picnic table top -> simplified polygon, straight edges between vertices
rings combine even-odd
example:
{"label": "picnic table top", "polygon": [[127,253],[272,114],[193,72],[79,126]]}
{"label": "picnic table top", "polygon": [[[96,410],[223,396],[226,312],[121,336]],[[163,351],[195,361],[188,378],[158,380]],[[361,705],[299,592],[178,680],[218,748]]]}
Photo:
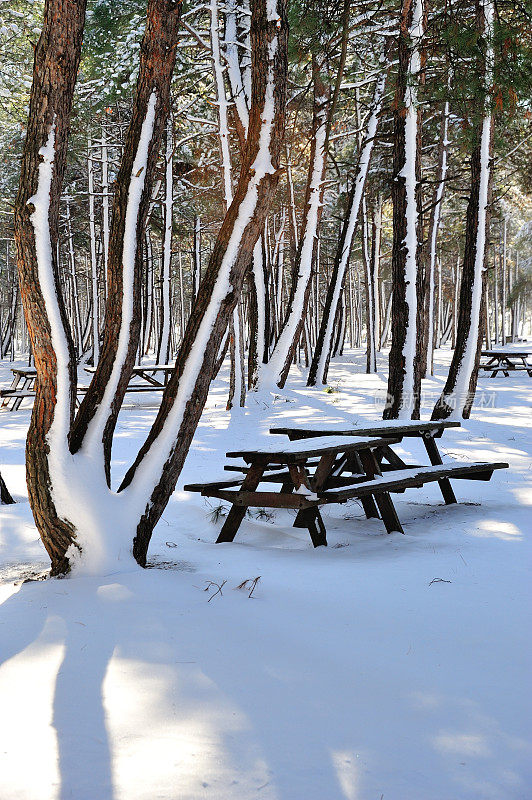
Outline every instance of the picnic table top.
{"label": "picnic table top", "polygon": [[504,350],[485,350],[481,351],[481,356],[494,357],[501,356],[508,357],[512,357],[510,356],[521,358],[526,357],[532,354],[532,350]]}
{"label": "picnic table top", "polygon": [[266,445],[256,450],[231,451],[226,454],[228,458],[242,458],[247,461],[265,460],[271,463],[294,463],[314,456],[368,449],[400,442],[399,438],[366,438],[351,436],[326,436],[314,438],[309,442],[308,440],[290,442],[280,447],[276,444]]}
{"label": "picnic table top", "polygon": [[325,423],[321,424],[314,423],[307,426],[290,427],[286,426],[273,426],[268,430],[273,434],[291,434],[295,433],[328,436],[346,436],[350,435],[371,436],[386,436],[390,435],[409,436],[429,431],[434,431],[454,427],[460,427],[460,422],[448,420],[431,421],[409,420],[404,421],[392,420],[384,420],[371,427],[359,427],[355,425],[351,427]]}
{"label": "picnic table top", "polygon": [[10,371],[14,374],[18,374],[30,377],[37,375],[37,369],[30,367],[13,367]]}

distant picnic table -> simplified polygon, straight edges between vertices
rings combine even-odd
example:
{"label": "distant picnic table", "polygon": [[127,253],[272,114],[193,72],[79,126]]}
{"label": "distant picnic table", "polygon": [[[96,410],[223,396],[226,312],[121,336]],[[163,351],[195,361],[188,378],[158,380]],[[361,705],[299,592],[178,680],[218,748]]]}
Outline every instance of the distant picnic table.
{"label": "distant picnic table", "polygon": [[[128,385],[125,393],[131,393],[151,391],[163,391],[171,375],[175,370],[175,365],[163,364],[147,365],[135,366],[132,371],[132,380]],[[37,374],[36,368],[21,368],[17,367],[10,370],[13,374],[12,384],[9,388],[0,390],[0,397],[2,401],[1,407],[10,410],[18,410],[24,398],[35,398],[35,381]],[[77,388],[77,394],[84,394],[88,387],[80,384]],[[91,374],[95,372],[95,366],[84,366],[85,371]],[[162,373],[162,380],[156,378],[156,373]]]}
{"label": "distant picnic table", "polygon": [[12,385],[9,388],[0,390],[0,396],[2,399],[1,407],[11,410],[18,410],[24,398],[35,397],[35,392],[34,385],[37,372],[35,368],[17,368],[10,369],[13,375]]}
{"label": "distant picnic table", "polygon": [[[380,517],[388,533],[403,530],[390,495],[434,481],[438,482],[446,504],[457,503],[449,478],[489,480],[495,469],[506,468],[506,463],[453,462],[443,465],[435,440],[449,427],[459,427],[459,423],[450,421],[416,422],[409,423],[387,423],[370,428],[329,429],[325,428],[271,428],[270,433],[287,434],[292,440],[282,447],[272,444],[260,449],[227,452],[227,457],[243,459],[247,466],[228,464],[224,469],[243,473],[243,478],[185,485],[184,490],[229,501],[232,505],[217,539],[217,543],[233,541],[248,507],[286,508],[298,510],[293,527],[308,528],[313,546],[327,545],[326,530],[320,511],[321,506],[332,503],[343,503],[351,499],[360,500],[367,518]],[[392,448],[405,437],[422,437],[430,460],[430,466],[407,464]],[[279,491],[259,489],[260,484],[281,484]]]}
{"label": "distant picnic table", "polygon": [[[170,377],[175,370],[175,364],[155,364],[151,365],[140,365],[133,367],[131,379],[140,379],[140,382],[129,382],[126,392],[163,391],[167,384]],[[90,366],[86,366],[85,370],[90,373],[95,373],[95,367]],[[162,373],[162,381],[155,377],[155,373]]]}
{"label": "distant picnic table", "polygon": [[510,372],[515,371],[526,371],[531,378],[532,376],[532,365],[528,360],[530,355],[532,355],[532,351],[498,350],[485,350],[481,352],[480,369],[491,373],[491,378],[494,378],[501,371],[507,378]]}

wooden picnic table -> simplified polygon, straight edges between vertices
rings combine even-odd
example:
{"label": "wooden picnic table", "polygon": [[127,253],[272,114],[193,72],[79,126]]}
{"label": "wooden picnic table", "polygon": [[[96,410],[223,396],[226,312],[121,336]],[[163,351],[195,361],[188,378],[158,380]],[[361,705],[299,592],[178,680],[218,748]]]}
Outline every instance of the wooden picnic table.
{"label": "wooden picnic table", "polygon": [[[431,465],[435,466],[443,463],[442,458],[435,440],[441,437],[444,431],[449,428],[460,427],[460,422],[447,420],[429,421],[412,420],[406,421],[389,420],[367,427],[331,427],[316,425],[305,427],[280,427],[274,426],[270,428],[270,433],[287,435],[291,441],[306,439],[318,436],[362,436],[370,437],[377,436],[385,439],[389,437],[401,442],[403,438],[420,438],[423,442]],[[376,455],[382,471],[388,471],[392,469],[406,469],[412,466],[407,464],[397,455],[389,443],[377,449]],[[442,478],[439,482],[441,492],[446,504],[456,503],[456,498],[450,482],[447,478]]]}
{"label": "wooden picnic table", "polygon": [[35,368],[20,368],[16,367],[11,369],[13,376],[11,386],[7,389],[0,390],[0,396],[2,399],[2,408],[6,407],[10,410],[18,410],[24,398],[29,397],[34,397],[35,394],[34,385],[37,372]]}
{"label": "wooden picnic table", "polygon": [[526,371],[529,377],[532,377],[532,364],[527,360],[532,353],[532,351],[498,350],[485,350],[481,352],[481,361],[479,367],[482,370],[491,372],[491,378],[495,378],[498,372],[502,372],[508,378],[511,371]]}
{"label": "wooden picnic table", "polygon": [[[9,388],[0,390],[0,397],[2,401],[1,407],[10,410],[18,410],[24,398],[35,398],[35,380],[37,373],[35,368],[17,368],[12,368],[13,380]],[[163,391],[167,385],[169,377],[175,370],[175,365],[162,364],[134,366],[131,377],[141,379],[140,383],[130,382],[125,392]],[[77,394],[83,394],[89,387],[81,385],[77,387]],[[85,371],[92,374],[96,371],[94,366],[84,366]],[[162,381],[155,377],[155,373],[163,373]]]}
{"label": "wooden picnic table", "polygon": [[[186,485],[183,489],[231,502],[232,506],[216,542],[232,542],[249,507],[290,508],[298,511],[293,527],[307,527],[314,547],[327,544],[325,527],[319,507],[329,503],[342,503],[353,498],[359,499],[368,518],[380,516],[388,533],[403,531],[390,494],[438,480],[446,503],[457,502],[448,477],[489,480],[494,470],[509,465],[466,462],[443,464],[438,452],[439,462],[430,466],[406,464],[390,447],[402,440],[387,427],[385,436],[325,435],[302,441],[293,441],[281,447],[273,444],[257,450],[228,451],[227,457],[243,459],[248,466],[227,465],[225,469],[243,473],[245,478]],[[279,491],[258,489],[261,483],[282,485]]]}
{"label": "wooden picnic table", "polygon": [[[232,542],[249,506],[298,509],[294,527],[307,527],[314,547],[327,544],[325,527],[318,507],[319,503],[318,493],[328,488],[342,486],[342,471],[351,468],[372,478],[379,469],[373,453],[377,447],[396,441],[388,438],[325,437],[314,440],[310,446],[306,443],[292,442],[284,446],[272,445],[259,450],[230,451],[226,457],[243,459],[249,466],[245,468],[233,466],[229,467],[245,473],[243,480],[222,481],[206,484],[190,484],[184,487],[186,491],[199,491],[206,496],[212,496],[231,501],[232,505],[216,542]],[[379,517],[377,506],[389,530],[402,530],[389,493],[383,492],[364,499],[364,506],[368,516]],[[281,483],[280,491],[257,491],[260,482],[269,483]]]}

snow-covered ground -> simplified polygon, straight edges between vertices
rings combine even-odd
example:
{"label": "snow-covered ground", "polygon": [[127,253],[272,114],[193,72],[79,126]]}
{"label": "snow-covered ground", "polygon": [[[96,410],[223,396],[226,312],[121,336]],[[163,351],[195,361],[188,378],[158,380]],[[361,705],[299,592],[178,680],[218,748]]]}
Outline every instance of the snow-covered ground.
{"label": "snow-covered ground", "polygon": [[[363,375],[364,354],[354,351],[331,365],[331,393],[307,388],[297,372],[277,399],[250,396],[248,410],[225,413],[226,376],[216,381],[177,489],[155,533],[150,553],[152,570],[122,570],[97,578],[82,577],[21,583],[22,579],[45,569],[48,561],[34,527],[25,491],[24,443],[29,411],[0,413],[0,469],[18,504],[0,507],[0,800],[390,800],[527,800],[532,797],[530,678],[531,425],[530,402],[532,384],[526,373],[479,379],[483,404],[461,428],[447,431],[440,443],[444,452],[459,459],[508,461],[512,469],[496,472],[490,482],[454,481],[459,504],[445,508],[436,484],[394,496],[406,535],[385,533],[380,520],[366,520],[357,502],[325,509],[329,548],[312,549],[306,530],[292,528],[292,512],[256,513],[246,518],[233,544],[216,545],[218,503],[182,492],[183,484],[222,476],[225,451],[267,443],[270,424],[359,423],[380,419],[386,384],[384,376]],[[113,454],[118,481],[155,414],[155,398],[134,396],[121,415]],[[426,382],[425,418],[440,392],[450,352],[437,352],[438,376]],[[9,363],[1,363],[0,386],[10,383]],[[237,586],[260,575],[253,595]],[[407,439],[403,448],[416,460],[424,455]]]}

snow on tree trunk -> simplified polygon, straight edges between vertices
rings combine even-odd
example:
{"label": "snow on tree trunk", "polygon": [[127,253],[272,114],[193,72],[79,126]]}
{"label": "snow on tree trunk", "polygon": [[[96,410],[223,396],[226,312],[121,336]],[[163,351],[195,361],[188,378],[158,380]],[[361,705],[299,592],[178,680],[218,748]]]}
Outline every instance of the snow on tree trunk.
{"label": "snow on tree trunk", "polygon": [[376,134],[379,116],[382,108],[387,72],[384,54],[380,60],[381,71],[376,83],[366,130],[362,144],[355,177],[349,197],[348,206],[336,254],[328,289],[318,337],[309,373],[307,385],[311,386],[317,383],[325,384],[327,380],[328,367],[331,355],[334,325],[339,301],[353,242]]}
{"label": "snow on tree trunk", "polygon": [[171,308],[171,267],[173,212],[173,121],[171,111],[168,116],[166,130],[165,179],[164,224],[164,231],[162,255],[161,291],[160,314],[161,318],[160,325],[160,335],[157,356],[157,362],[167,364],[170,358]]}
{"label": "snow on tree trunk", "polygon": [[89,222],[90,244],[91,270],[91,289],[92,311],[92,348],[93,364],[96,365],[99,358],[99,315],[98,282],[96,250],[95,214],[94,191],[94,170],[92,154],[92,142],[89,136],[88,143],[88,183],[89,205]]}
{"label": "snow on tree trunk", "polygon": [[424,33],[424,17],[423,0],[404,0],[401,16],[401,27],[399,37],[399,62],[394,110],[394,172],[392,184],[393,216],[393,242],[392,263],[393,285],[392,326],[392,343],[389,358],[388,398],[383,417],[405,419],[419,417],[420,391],[420,354],[422,341],[420,296],[421,282],[421,234],[420,149],[419,145],[420,115],[418,100],[418,84],[421,78],[421,44]]}
{"label": "snow on tree trunk", "polygon": [[[80,55],[85,13],[85,2],[65,4],[58,0],[47,0],[42,32],[36,49],[27,134],[24,143],[20,183],[15,208],[15,231],[22,296],[37,370],[36,395],[27,443],[27,478],[30,501],[36,524],[51,559],[53,574],[66,571],[85,554],[90,568],[99,569],[111,558],[128,555],[120,534],[120,514],[116,514],[116,495],[108,489],[112,432],[137,351],[139,332],[140,243],[156,160],[168,106],[169,85],[176,51],[180,6],[166,0],[150,0],[136,96],[121,169],[116,184],[109,264],[110,282],[103,347],[94,378],[75,420],[76,365],[72,338],[66,317],[57,263],[58,211],[66,160],[68,134],[73,95]],[[132,277],[132,261],[138,274]]]}
{"label": "snow on tree trunk", "polygon": [[476,139],[471,158],[471,186],[466,219],[466,237],[460,296],[460,301],[456,345],[444,389],[432,413],[432,419],[469,417],[475,393],[482,342],[482,306],[486,251],[489,228],[489,208],[492,171],[492,154],[493,120],[488,104],[493,75],[493,42],[494,8],[491,0],[483,0],[478,17],[479,31],[485,42],[484,78],[486,111],[476,130]]}

